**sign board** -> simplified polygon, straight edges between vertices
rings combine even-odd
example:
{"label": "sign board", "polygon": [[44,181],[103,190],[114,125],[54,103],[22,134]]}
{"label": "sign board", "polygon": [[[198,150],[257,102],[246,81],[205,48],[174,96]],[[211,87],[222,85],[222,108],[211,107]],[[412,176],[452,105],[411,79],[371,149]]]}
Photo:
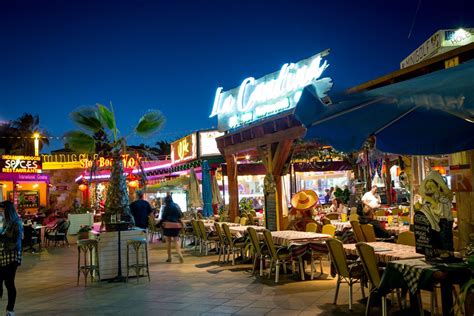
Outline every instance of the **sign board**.
{"label": "sign board", "polygon": [[2,173],[41,173],[42,168],[41,157],[39,156],[26,156],[6,155],[2,155],[0,161],[0,167]]}
{"label": "sign board", "polygon": [[416,212],[414,216],[414,230],[416,246],[416,252],[427,256],[431,258],[435,255],[434,251],[433,246],[431,227],[430,223],[426,215],[421,212]]}
{"label": "sign board", "polygon": [[218,131],[226,131],[240,127],[265,118],[294,108],[298,102],[301,96],[303,88],[310,85],[314,87],[318,97],[322,100],[327,98],[327,92],[331,89],[333,84],[331,79],[327,77],[321,78],[324,71],[329,65],[326,60],[323,62],[322,57],[326,52],[315,55],[311,57],[296,63],[287,63],[282,66],[280,70],[258,79],[251,77],[244,79],[239,87],[226,91],[220,86],[216,92],[211,117],[218,115]]}
{"label": "sign board", "polygon": [[183,162],[195,159],[197,158],[197,150],[196,133],[193,133],[176,141],[171,144],[171,156],[172,164]]}
{"label": "sign board", "polygon": [[[94,158],[96,164],[98,168],[111,168],[113,164],[113,160],[114,159],[105,157],[99,156],[95,154],[92,159],[87,158],[80,161],[82,168],[86,168],[87,169],[91,168],[94,163]],[[139,166],[138,165],[138,164],[137,157],[126,154],[122,156],[122,161],[124,169],[133,169]],[[140,155],[139,157],[138,155],[138,159],[141,159]]]}
{"label": "sign board", "polygon": [[445,30],[440,30],[435,33],[420,46],[403,60],[401,61],[400,66],[401,69],[408,67],[430,58],[448,51],[454,48],[472,43],[474,40],[474,29],[447,29]]}
{"label": "sign board", "polygon": [[216,138],[221,136],[225,134],[224,133],[216,131],[203,131],[199,132],[199,157],[213,156],[217,156],[221,155],[221,154],[218,149],[216,141]]}
{"label": "sign board", "polygon": [[[18,197],[17,198],[17,203],[22,205],[23,207],[28,208],[34,208],[39,207],[39,192],[37,191],[28,191],[18,190],[17,193]],[[10,201],[13,201],[15,198],[13,194],[13,191],[8,191],[8,196]]]}
{"label": "sign board", "polygon": [[456,165],[450,166],[451,186],[451,190],[455,192],[473,192],[472,183],[472,173],[470,169],[470,165]]}
{"label": "sign board", "polygon": [[[43,163],[43,170],[74,169],[82,169],[91,167],[95,160],[98,168],[111,168],[114,159],[100,156],[97,154],[75,153],[63,153],[61,154],[43,154],[41,155]],[[138,167],[138,162],[135,156],[123,155],[122,160],[124,168],[128,168],[132,169]],[[138,156],[138,159],[142,158]]]}
{"label": "sign board", "polygon": [[276,218],[277,214],[276,201],[276,195],[275,193],[271,193],[269,194],[265,194],[265,214],[266,228],[272,231],[276,231],[277,229],[277,222]]}
{"label": "sign board", "polygon": [[0,181],[14,181],[35,182],[45,182],[49,183],[50,177],[48,174],[37,173],[35,174],[9,173],[0,173]]}

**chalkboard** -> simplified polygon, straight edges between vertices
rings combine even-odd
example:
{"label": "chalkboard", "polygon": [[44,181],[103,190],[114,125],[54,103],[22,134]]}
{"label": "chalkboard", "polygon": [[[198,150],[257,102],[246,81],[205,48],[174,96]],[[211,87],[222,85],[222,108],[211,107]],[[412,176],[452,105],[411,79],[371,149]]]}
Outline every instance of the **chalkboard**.
{"label": "chalkboard", "polygon": [[428,219],[424,213],[420,212],[416,212],[414,216],[414,229],[416,245],[416,252],[425,255],[430,258],[435,256],[435,251],[433,246],[434,244],[432,234],[432,230],[431,225]]}
{"label": "chalkboard", "polygon": [[270,194],[265,194],[265,213],[266,225],[267,229],[273,231],[277,230],[276,219],[276,211],[277,213],[276,206],[276,194],[274,193],[268,193]]}

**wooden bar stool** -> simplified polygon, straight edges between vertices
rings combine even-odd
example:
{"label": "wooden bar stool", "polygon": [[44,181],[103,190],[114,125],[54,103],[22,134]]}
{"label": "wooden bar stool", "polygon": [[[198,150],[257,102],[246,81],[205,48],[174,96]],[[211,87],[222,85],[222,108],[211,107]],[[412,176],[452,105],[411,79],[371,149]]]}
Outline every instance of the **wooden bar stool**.
{"label": "wooden bar stool", "polygon": [[[147,242],[146,238],[132,238],[127,241],[127,281],[128,283],[129,271],[131,269],[135,269],[136,276],[138,284],[141,269],[146,268],[147,275],[150,282],[150,277],[148,261],[148,253]],[[130,247],[134,248],[135,254],[135,263],[130,265]],[[142,246],[144,247],[145,257],[145,262],[140,263],[140,258],[139,254]]]}
{"label": "wooden bar stool", "polygon": [[[91,239],[82,239],[77,242],[78,250],[78,264],[77,285],[78,287],[81,271],[84,275],[85,279],[85,286],[87,286],[87,278],[90,272],[91,279],[91,283],[94,278],[94,272],[96,272],[100,282],[99,262],[98,249],[98,241]],[[83,255],[83,260],[81,265],[81,252]]]}

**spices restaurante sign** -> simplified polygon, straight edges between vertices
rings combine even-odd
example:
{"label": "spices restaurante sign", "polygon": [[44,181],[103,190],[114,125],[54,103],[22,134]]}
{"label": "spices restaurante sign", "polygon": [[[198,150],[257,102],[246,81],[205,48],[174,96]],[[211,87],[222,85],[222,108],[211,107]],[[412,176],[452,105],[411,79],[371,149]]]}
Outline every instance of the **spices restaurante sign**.
{"label": "spices restaurante sign", "polygon": [[297,63],[285,63],[280,70],[258,79],[251,77],[244,79],[239,87],[223,92],[223,88],[219,87],[216,92],[213,108],[210,117],[218,115],[218,130],[221,131],[237,128],[272,115],[294,108],[298,102],[301,96],[303,88],[310,85],[314,87],[318,96],[321,100],[327,97],[327,92],[331,89],[333,84],[331,78],[328,77],[320,78],[324,71],[329,65],[327,62],[322,60],[322,56],[327,54],[327,50]]}
{"label": "spices restaurante sign", "polygon": [[1,172],[4,173],[40,173],[42,169],[41,156],[27,156],[5,155],[1,156],[0,164]]}

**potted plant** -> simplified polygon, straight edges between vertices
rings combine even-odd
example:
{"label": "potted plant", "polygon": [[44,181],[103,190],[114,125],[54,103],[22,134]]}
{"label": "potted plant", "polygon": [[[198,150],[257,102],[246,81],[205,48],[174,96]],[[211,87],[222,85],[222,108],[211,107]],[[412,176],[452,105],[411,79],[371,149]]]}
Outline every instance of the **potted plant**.
{"label": "potted plant", "polygon": [[89,225],[82,225],[78,231],[77,239],[80,240],[85,239],[89,239],[89,233],[92,229],[93,228]]}
{"label": "potted plant", "polygon": [[[105,212],[102,218],[102,222],[105,226],[107,230],[113,230],[112,226],[108,226],[112,217],[117,218],[133,223],[133,218],[131,215],[129,207],[129,199],[122,158],[125,154],[134,157],[138,161],[140,172],[141,170],[139,181],[143,187],[146,183],[146,179],[144,170],[137,153],[136,149],[132,151],[127,147],[126,141],[129,136],[122,136],[117,128],[115,114],[111,103],[109,108],[100,104],[96,104],[96,107],[90,107],[82,108],[72,113],[70,118],[82,129],[77,131],[72,131],[65,134],[66,141],[70,148],[78,152],[85,152],[91,154],[97,154],[112,158],[112,166],[105,206]],[[151,110],[141,117],[133,131],[134,134],[143,137],[149,136],[159,131],[163,126],[165,119],[159,111],[155,110]],[[91,179],[97,168],[96,161],[93,161],[91,169]]]}

